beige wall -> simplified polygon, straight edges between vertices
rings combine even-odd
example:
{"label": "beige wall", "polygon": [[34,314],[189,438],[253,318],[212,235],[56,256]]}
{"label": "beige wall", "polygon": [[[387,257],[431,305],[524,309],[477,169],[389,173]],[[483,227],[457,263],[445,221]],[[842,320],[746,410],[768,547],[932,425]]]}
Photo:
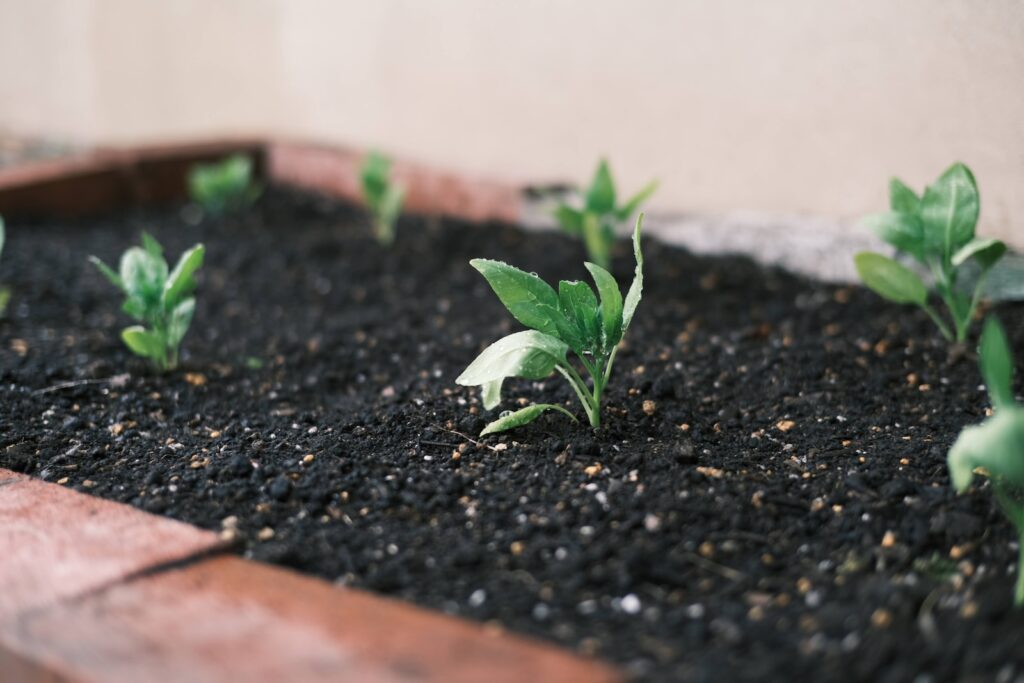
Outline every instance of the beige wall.
{"label": "beige wall", "polygon": [[957,158],[973,166],[983,191],[983,228],[1024,245],[1024,2],[1018,0],[518,0],[511,2],[474,0],[0,0],[0,129],[107,143],[224,133],[271,132],[379,147],[420,160],[516,180],[584,179],[599,154],[607,154],[628,190],[655,176],[664,183],[655,204],[662,209],[703,212],[743,209],[848,217],[884,207],[886,180],[894,172],[919,187]]}

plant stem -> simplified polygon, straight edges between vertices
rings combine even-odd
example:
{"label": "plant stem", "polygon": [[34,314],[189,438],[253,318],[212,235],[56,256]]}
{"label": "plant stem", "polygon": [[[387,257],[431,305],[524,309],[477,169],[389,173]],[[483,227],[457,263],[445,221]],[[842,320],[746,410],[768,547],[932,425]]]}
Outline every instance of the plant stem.
{"label": "plant stem", "polygon": [[569,362],[564,365],[560,364],[556,365],[556,369],[567,379],[574,389],[583,406],[589,421],[596,429],[599,425],[599,415],[592,398],[583,380]]}
{"label": "plant stem", "polygon": [[[941,318],[935,310],[928,303],[924,303],[920,305],[924,311],[929,315],[947,341],[953,341],[954,337],[947,324]],[[949,305],[947,301],[947,306]]]}
{"label": "plant stem", "polygon": [[1015,586],[1014,602],[1015,606],[1020,607],[1024,604],[1024,532],[1019,534],[1019,557],[1017,565],[1017,578]]}

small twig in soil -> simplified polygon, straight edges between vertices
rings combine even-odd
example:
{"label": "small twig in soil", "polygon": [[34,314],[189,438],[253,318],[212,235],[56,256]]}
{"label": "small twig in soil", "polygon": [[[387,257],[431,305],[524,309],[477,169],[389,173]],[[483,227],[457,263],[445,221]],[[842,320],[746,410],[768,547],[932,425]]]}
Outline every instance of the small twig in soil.
{"label": "small twig in soil", "polygon": [[493,451],[498,452],[498,449],[476,440],[460,432],[437,425],[431,425],[435,428],[458,436],[480,447],[486,448]]}
{"label": "small twig in soil", "polygon": [[689,552],[682,556],[687,560],[701,568],[705,569],[721,576],[729,580],[738,582],[748,578],[744,572],[714,562],[695,553]]}
{"label": "small twig in soil", "polygon": [[425,446],[433,446],[447,448],[453,448],[458,447],[459,444],[455,443],[442,442],[436,441],[420,440],[418,445]]}
{"label": "small twig in soil", "polygon": [[131,376],[126,373],[107,378],[95,379],[87,379],[68,381],[37,390],[32,393],[39,394],[43,394],[84,385],[109,383],[115,386],[123,386]]}

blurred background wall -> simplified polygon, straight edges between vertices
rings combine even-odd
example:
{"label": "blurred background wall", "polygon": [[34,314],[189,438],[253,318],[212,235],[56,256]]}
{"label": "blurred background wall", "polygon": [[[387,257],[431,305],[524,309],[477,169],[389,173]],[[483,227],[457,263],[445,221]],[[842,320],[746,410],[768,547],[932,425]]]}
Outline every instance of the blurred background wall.
{"label": "blurred background wall", "polygon": [[424,162],[519,181],[586,180],[599,154],[608,156],[626,191],[655,176],[663,181],[654,206],[683,212],[719,212],[736,208],[845,218],[885,208],[887,178],[896,173],[919,189],[957,158],[974,167],[983,193],[983,229],[1024,246],[1024,3],[1020,0],[558,0],[363,0],[0,0],[0,130],[91,144],[266,133],[377,147]]}

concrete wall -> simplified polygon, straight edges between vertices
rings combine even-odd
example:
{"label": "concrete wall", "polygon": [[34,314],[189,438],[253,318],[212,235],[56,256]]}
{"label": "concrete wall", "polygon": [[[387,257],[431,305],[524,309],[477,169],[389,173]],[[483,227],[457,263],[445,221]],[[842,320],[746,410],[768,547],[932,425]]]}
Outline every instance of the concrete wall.
{"label": "concrete wall", "polygon": [[607,154],[627,191],[656,176],[663,181],[655,206],[678,211],[709,212],[743,209],[845,218],[884,208],[887,179],[893,173],[920,187],[957,158],[974,167],[983,191],[983,230],[1024,243],[1024,3],[1019,0],[528,0],[372,0],[0,0],[0,129],[106,143],[226,133],[269,132],[375,146],[424,161],[516,180],[586,179],[598,155]]}

